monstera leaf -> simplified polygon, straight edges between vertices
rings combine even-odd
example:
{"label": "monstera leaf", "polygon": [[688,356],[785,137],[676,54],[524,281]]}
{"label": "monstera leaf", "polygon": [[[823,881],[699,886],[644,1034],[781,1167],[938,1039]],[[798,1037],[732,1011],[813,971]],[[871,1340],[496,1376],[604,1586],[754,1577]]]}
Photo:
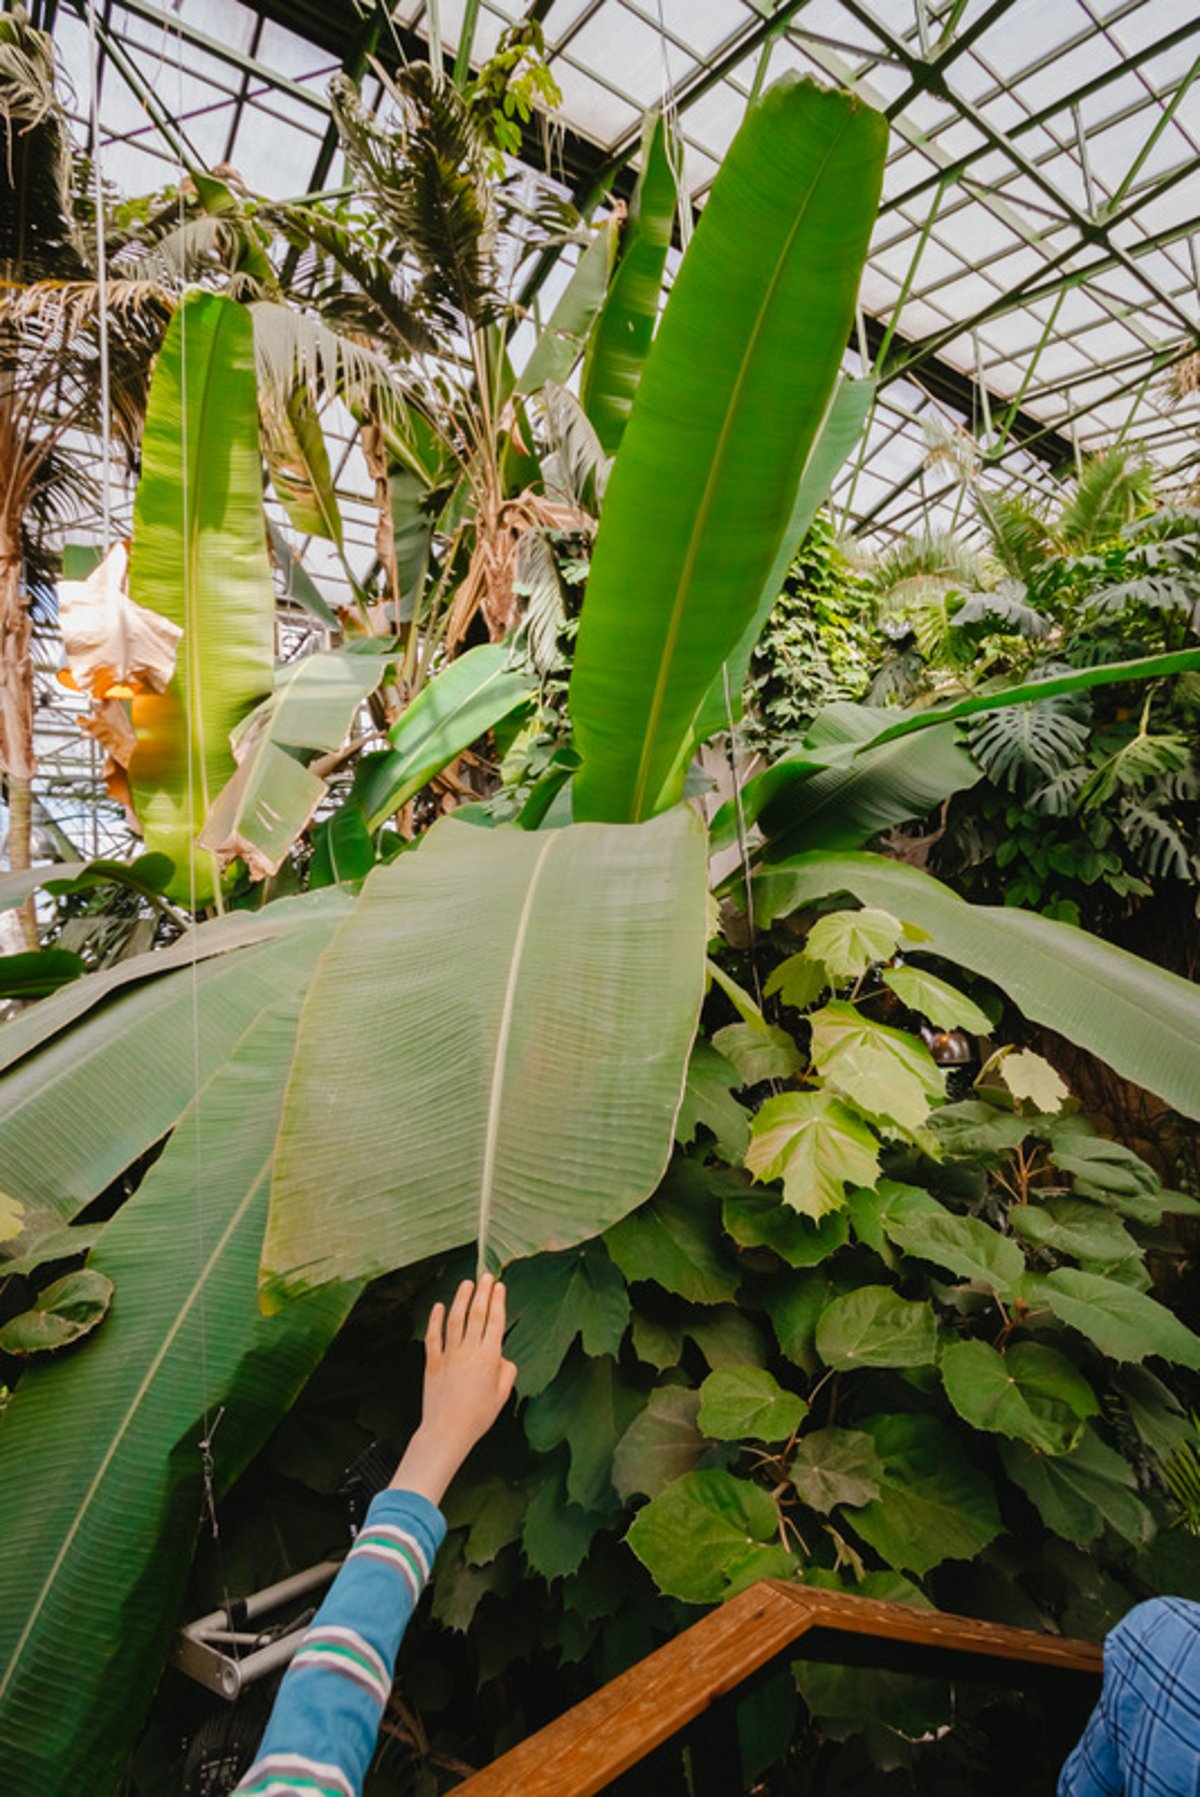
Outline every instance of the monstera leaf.
{"label": "monstera leaf", "polygon": [[[474,1239],[492,1262],[580,1241],[616,1221],[655,1189],[669,1156],[704,984],[706,924],[705,840],[695,815],[683,807],[643,827],[572,826],[534,834],[512,827],[487,832],[450,819],[435,827],[419,850],[371,873],[353,913],[323,958],[305,1008],[281,1132],[263,1269],[268,1295],[300,1291],[328,1280],[381,1272]],[[370,1041],[370,1056],[330,1056],[330,1042]]]}

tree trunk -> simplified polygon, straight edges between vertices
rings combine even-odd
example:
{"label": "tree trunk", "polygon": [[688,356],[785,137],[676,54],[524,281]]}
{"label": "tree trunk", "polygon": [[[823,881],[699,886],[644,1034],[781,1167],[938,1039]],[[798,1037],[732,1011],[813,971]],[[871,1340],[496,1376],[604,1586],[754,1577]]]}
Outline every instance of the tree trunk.
{"label": "tree trunk", "polygon": [[[7,784],[9,817],[8,864],[14,871],[31,866],[32,793],[31,783],[35,769],[33,738],[33,677],[31,655],[31,624],[27,601],[21,590],[21,539],[10,518],[0,516],[0,768]],[[31,897],[22,909],[23,930],[30,947],[37,948],[36,918]]]}

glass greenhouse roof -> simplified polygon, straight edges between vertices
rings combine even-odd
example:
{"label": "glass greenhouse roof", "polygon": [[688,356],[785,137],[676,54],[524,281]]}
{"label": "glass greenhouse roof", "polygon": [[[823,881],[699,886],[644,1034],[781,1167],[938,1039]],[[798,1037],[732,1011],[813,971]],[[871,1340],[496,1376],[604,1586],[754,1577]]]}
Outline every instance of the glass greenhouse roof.
{"label": "glass greenhouse roof", "polygon": [[[585,198],[601,178],[632,179],[644,109],[665,102],[679,118],[688,191],[699,208],[755,86],[790,68],[856,89],[891,118],[892,146],[850,365],[888,350],[878,407],[861,456],[845,469],[834,500],[854,529],[880,537],[928,519],[948,525],[961,489],[953,463],[979,458],[1000,483],[1044,484],[1048,470],[1123,436],[1142,443],[1171,483],[1192,484],[1196,460],[1196,399],[1173,410],[1162,388],[1163,367],[1197,345],[1200,274],[1200,18],[1187,0],[689,0],[537,0],[563,100],[555,129],[530,132],[528,153]],[[399,0],[390,13],[366,0],[313,0],[252,6],[236,0],[110,0],[104,5],[100,113],[106,176],[130,193],[167,181],[176,158],[137,95],[139,82],[157,94],[202,162],[230,162],[250,187],[277,198],[332,186],[341,177],[325,99],[329,76],[373,53],[385,61],[426,54],[431,30],[450,55],[473,12],[472,61],[484,60],[521,8],[479,0]],[[90,86],[83,6],[48,0],[42,9],[83,106]],[[365,470],[351,454],[341,479],[365,545],[372,535]]]}

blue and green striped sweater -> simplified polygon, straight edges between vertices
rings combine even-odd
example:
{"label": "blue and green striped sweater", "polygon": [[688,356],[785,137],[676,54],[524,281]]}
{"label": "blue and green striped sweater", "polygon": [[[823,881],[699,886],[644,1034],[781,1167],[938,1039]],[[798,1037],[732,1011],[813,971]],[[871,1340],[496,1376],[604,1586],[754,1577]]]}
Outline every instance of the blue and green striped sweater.
{"label": "blue and green striped sweater", "polygon": [[391,1686],[397,1651],[446,1530],[442,1515],[426,1498],[405,1491],[387,1490],[373,1500],[362,1529],[325,1600],[305,1634],[282,1683],[255,1762],[235,1790],[234,1797],[359,1797]]}

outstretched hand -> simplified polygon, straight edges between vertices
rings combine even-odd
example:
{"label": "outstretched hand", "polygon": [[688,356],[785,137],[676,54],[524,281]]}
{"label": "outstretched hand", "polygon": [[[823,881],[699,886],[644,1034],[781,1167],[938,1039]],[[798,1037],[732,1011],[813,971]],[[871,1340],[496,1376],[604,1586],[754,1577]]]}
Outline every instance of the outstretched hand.
{"label": "outstretched hand", "polygon": [[511,1392],[518,1369],[503,1356],[505,1286],[486,1273],[477,1284],[463,1280],[448,1311],[442,1302],[433,1307],[425,1337],[426,1357],[422,1421],[397,1469],[391,1486],[419,1493],[436,1504],[474,1445],[490,1429]]}

